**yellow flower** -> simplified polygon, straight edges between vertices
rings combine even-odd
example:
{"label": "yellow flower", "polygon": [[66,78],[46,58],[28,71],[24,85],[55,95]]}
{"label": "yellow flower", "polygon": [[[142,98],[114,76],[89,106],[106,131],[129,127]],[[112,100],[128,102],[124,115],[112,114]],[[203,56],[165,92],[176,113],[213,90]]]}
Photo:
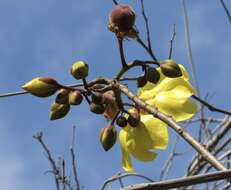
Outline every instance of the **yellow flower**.
{"label": "yellow flower", "polygon": [[[169,78],[164,76],[158,67],[161,76],[159,81],[157,84],[149,83],[149,82],[142,88],[138,89],[138,97],[156,108],[160,111],[176,120],[177,122],[186,120],[190,118],[194,115],[197,110],[196,103],[189,99],[195,92],[194,88],[190,85],[189,81],[189,77],[186,71],[182,65],[179,65],[183,74],[181,77],[175,78]],[[122,165],[125,171],[130,172],[134,171],[131,160],[131,154],[135,159],[146,162],[151,161],[155,159],[157,154],[150,150],[157,149],[166,149],[168,142],[168,134],[167,125],[163,122],[149,114],[142,111],[141,116],[141,121],[138,127],[134,128],[128,125],[120,130],[119,138],[121,146],[122,156]],[[130,110],[131,113],[135,110]]]}

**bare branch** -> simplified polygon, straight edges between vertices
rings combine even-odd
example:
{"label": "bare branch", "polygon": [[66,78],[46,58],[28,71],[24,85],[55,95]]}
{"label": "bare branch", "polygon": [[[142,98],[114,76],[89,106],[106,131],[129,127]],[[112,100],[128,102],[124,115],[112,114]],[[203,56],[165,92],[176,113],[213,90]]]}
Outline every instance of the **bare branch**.
{"label": "bare branch", "polygon": [[48,159],[52,167],[52,168],[54,175],[55,180],[56,188],[58,190],[60,189],[59,184],[58,178],[59,174],[59,170],[50,152],[50,151],[44,142],[42,138],[43,137],[43,133],[41,132],[37,133],[37,134],[33,136],[42,146],[46,153],[48,157]]}
{"label": "bare branch", "polygon": [[224,1],[222,0],[220,0],[221,3],[223,7],[228,18],[230,23],[231,23],[231,15]]}
{"label": "bare branch", "polygon": [[158,182],[138,184],[136,185],[132,185],[124,188],[121,190],[160,190],[171,189],[184,186],[188,186],[214,181],[225,179],[227,179],[231,177],[231,170],[226,170],[228,171],[222,171],[210,173],[199,175],[194,176],[186,177],[175,179]]}
{"label": "bare branch", "polygon": [[192,95],[192,99],[193,98],[205,106],[211,111],[213,112],[217,112],[222,113],[227,115],[231,115],[231,112],[218,108],[210,104],[204,100],[199,97],[195,95]]}
{"label": "bare branch", "polygon": [[171,59],[172,55],[173,47],[173,43],[176,36],[176,32],[175,25],[174,23],[172,36],[170,42],[169,56],[169,59]]}
{"label": "bare branch", "polygon": [[76,128],[77,127],[73,126],[72,137],[72,141],[70,150],[71,154],[72,164],[72,168],[74,176],[74,178],[76,185],[76,190],[80,190],[80,184],[78,179],[77,172],[75,157],[74,145],[75,143],[75,132]]}

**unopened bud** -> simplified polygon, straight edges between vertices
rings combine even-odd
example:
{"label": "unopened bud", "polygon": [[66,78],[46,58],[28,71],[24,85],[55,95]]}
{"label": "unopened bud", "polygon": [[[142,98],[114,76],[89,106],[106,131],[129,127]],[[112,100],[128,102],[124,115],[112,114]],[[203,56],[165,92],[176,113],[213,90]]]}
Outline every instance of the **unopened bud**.
{"label": "unopened bud", "polygon": [[56,103],[61,104],[67,104],[68,102],[68,100],[69,90],[65,89],[60,89],[62,90],[59,90],[55,100]]}
{"label": "unopened bud", "polygon": [[80,91],[76,90],[72,91],[69,93],[69,104],[74,105],[80,105],[83,99],[83,96],[82,96]]}
{"label": "unopened bud", "polygon": [[94,93],[96,92],[92,93],[91,98],[93,103],[98,104],[102,104],[103,102],[103,97],[101,93],[96,93],[98,92]]}
{"label": "unopened bud", "polygon": [[86,62],[82,61],[78,61],[76,62],[71,66],[71,70],[70,71],[73,77],[77,79],[77,80],[85,78],[88,76],[88,69],[89,71],[88,64]]}
{"label": "unopened bud", "polygon": [[57,81],[52,78],[48,77],[37,77],[28,82],[24,85],[22,87],[23,89],[32,94],[39,97],[47,97],[53,95],[60,87],[60,86]]}
{"label": "unopened bud", "polygon": [[103,96],[104,101],[105,105],[105,109],[104,116],[108,119],[112,120],[116,115],[119,110],[114,94],[114,92],[112,91],[108,91],[104,93]]}
{"label": "unopened bud", "polygon": [[140,76],[142,77],[138,77],[137,82],[137,87],[140,88],[146,85],[147,81],[146,77],[144,76]]}
{"label": "unopened bud", "polygon": [[133,127],[137,127],[139,125],[140,121],[140,115],[137,113],[130,113],[128,119],[127,120],[130,126]]}
{"label": "unopened bud", "polygon": [[131,7],[132,6],[126,5],[119,4],[119,5],[114,6],[110,14],[109,19],[109,24],[110,24],[115,27],[117,27],[120,32],[128,32],[133,26],[135,22],[135,13]]}
{"label": "unopened bud", "polygon": [[90,111],[96,114],[103,114],[105,110],[105,106],[103,104],[99,104],[91,103],[90,106]]}
{"label": "unopened bud", "polygon": [[151,68],[149,67],[146,72],[146,76],[147,80],[148,81],[152,83],[156,83],[155,84],[159,81],[160,77],[160,73],[154,68]]}
{"label": "unopened bud", "polygon": [[52,104],[50,114],[50,120],[53,120],[60,119],[66,116],[70,109],[70,105],[68,104],[59,104],[55,102],[55,103]]}
{"label": "unopened bud", "polygon": [[114,126],[113,125],[109,125],[106,127],[101,129],[100,134],[100,141],[105,151],[107,151],[111,148],[112,148],[116,141],[117,137],[117,132]]}
{"label": "unopened bud", "polygon": [[162,71],[165,76],[172,78],[174,78],[182,76],[182,74],[181,70],[179,66],[174,60],[168,60],[170,59],[163,61],[160,63],[161,72]]}
{"label": "unopened bud", "polygon": [[127,119],[123,116],[119,116],[116,121],[116,123],[119,127],[123,127],[122,128],[127,126]]}

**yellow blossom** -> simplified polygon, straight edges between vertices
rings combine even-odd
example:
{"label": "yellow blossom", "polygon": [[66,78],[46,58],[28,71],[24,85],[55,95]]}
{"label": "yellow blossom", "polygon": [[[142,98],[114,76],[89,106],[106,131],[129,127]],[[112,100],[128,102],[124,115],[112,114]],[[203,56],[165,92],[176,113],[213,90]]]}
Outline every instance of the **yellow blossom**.
{"label": "yellow blossom", "polygon": [[[176,120],[177,122],[186,120],[194,116],[197,109],[195,102],[189,99],[195,92],[194,88],[193,88],[189,82],[189,77],[185,68],[181,65],[179,65],[181,69],[183,76],[176,78],[169,78],[164,76],[161,72],[159,68],[157,69],[160,73],[160,81],[156,84],[148,82],[144,87],[138,89],[138,97],[156,108],[160,111]],[[166,149],[168,142],[168,134],[167,125],[163,122],[149,114],[141,111],[141,121],[138,127],[134,128],[128,125],[120,130],[119,138],[121,146],[122,156],[122,165],[125,171],[130,172],[134,171],[131,160],[131,156],[138,160],[146,162],[151,161],[155,159],[157,154],[151,150],[155,149]],[[135,110],[130,110],[131,113]]]}

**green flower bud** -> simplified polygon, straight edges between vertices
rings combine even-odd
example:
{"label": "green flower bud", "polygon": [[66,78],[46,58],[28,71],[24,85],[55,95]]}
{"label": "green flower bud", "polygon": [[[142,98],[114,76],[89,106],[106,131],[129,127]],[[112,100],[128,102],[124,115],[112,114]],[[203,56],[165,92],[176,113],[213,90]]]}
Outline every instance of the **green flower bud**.
{"label": "green flower bud", "polygon": [[146,76],[147,80],[148,81],[152,83],[156,83],[155,84],[159,81],[160,77],[160,73],[154,68],[151,68],[149,67],[146,72]]}
{"label": "green flower bud", "polygon": [[123,116],[119,116],[116,121],[116,123],[119,127],[123,127],[122,128],[127,126],[127,119]]}
{"label": "green flower bud", "polygon": [[117,132],[114,126],[113,125],[109,125],[106,127],[101,129],[100,134],[100,141],[105,151],[107,151],[111,148],[112,148],[116,141],[117,137]]}
{"label": "green flower bud", "polygon": [[28,82],[24,85],[22,87],[23,89],[32,94],[39,97],[47,97],[53,95],[59,88],[60,90],[60,86],[57,81],[52,78],[48,77],[37,77]]}
{"label": "green flower bud", "polygon": [[59,104],[68,104],[69,93],[70,91],[66,89],[60,89],[58,92],[57,96],[56,97],[55,102]]}
{"label": "green flower bud", "polygon": [[181,70],[179,66],[174,60],[168,60],[170,59],[163,61],[160,63],[160,67],[163,74],[168,77],[173,78],[179,77],[183,75],[182,74]]}
{"label": "green flower bud", "polygon": [[83,99],[83,96],[82,96],[80,91],[76,90],[75,91],[71,91],[69,94],[69,104],[74,105],[80,105]]}
{"label": "green flower bud", "polygon": [[50,120],[53,120],[60,119],[66,116],[70,109],[70,105],[68,104],[59,104],[55,102],[55,103],[52,104],[50,114]]}
{"label": "green flower bud", "polygon": [[98,92],[94,93],[96,92],[92,93],[91,98],[93,103],[98,104],[102,104],[103,102],[103,97],[101,93],[96,93]]}
{"label": "green flower bud", "polygon": [[71,66],[71,70],[70,71],[73,77],[77,79],[77,80],[85,78],[88,76],[88,69],[89,71],[88,64],[86,62],[82,61],[78,61],[76,62]]}
{"label": "green flower bud", "polygon": [[105,110],[105,106],[103,104],[99,104],[91,103],[90,106],[90,111],[96,114],[103,114]]}
{"label": "green flower bud", "polygon": [[141,88],[146,85],[147,81],[146,76],[140,76],[142,77],[138,77],[137,82],[137,87],[140,88]]}
{"label": "green flower bud", "polygon": [[140,121],[140,115],[137,113],[130,113],[128,119],[127,120],[130,126],[133,127],[137,127],[139,125]]}

